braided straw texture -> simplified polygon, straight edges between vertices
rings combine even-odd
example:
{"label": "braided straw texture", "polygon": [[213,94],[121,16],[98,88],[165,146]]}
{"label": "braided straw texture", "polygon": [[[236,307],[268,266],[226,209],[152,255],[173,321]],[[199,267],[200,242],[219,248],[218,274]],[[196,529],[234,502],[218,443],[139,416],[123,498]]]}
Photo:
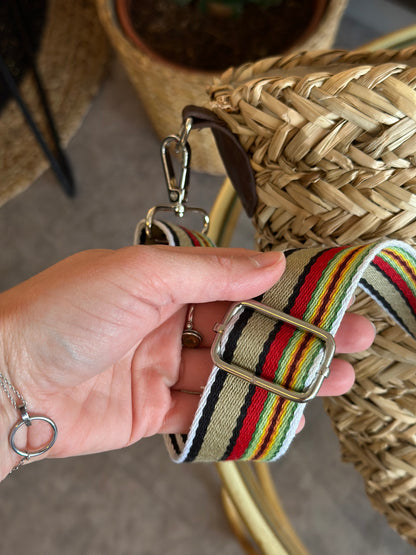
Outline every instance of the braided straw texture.
{"label": "braided straw texture", "polygon": [[[107,39],[96,17],[95,4],[90,0],[55,0],[48,3],[47,19],[37,59],[37,64],[62,143],[66,145],[79,127],[95,93],[103,77],[110,51]],[[48,167],[48,163],[15,101],[10,100],[0,114],[0,205],[27,188]],[[23,98],[42,133],[47,136],[47,127],[44,114],[33,78],[29,72],[22,81],[20,91]]]}
{"label": "braided straw texture", "polygon": [[[399,52],[386,50],[373,52],[320,51],[263,60],[225,73],[211,89],[211,107],[237,135],[250,157],[256,176],[259,201],[254,219],[259,247],[264,250],[320,245],[339,245],[369,241],[387,236],[403,240],[416,247],[416,48],[409,48]],[[368,352],[349,357],[356,369],[356,382],[349,395],[326,400],[326,407],[340,440],[344,460],[353,463],[363,476],[368,494],[373,505],[386,516],[391,526],[416,546],[416,341],[409,338],[372,301],[359,292],[352,310],[370,317],[378,329],[377,340]]]}
{"label": "braided straw texture", "polygon": [[[160,139],[178,131],[182,122],[181,114],[184,107],[191,104],[199,106],[205,105],[207,101],[207,89],[217,74],[209,72],[193,70],[170,63],[146,48],[141,49],[130,42],[121,29],[115,9],[115,0],[96,0],[99,16],[104,27],[133,84],[153,126]],[[329,48],[333,43],[340,21],[348,0],[329,0],[325,14],[313,34],[304,42],[296,46],[296,50],[302,49]],[[191,134],[190,143],[192,150],[192,167],[196,170],[224,176],[225,172],[210,131],[202,129],[195,138]]]}

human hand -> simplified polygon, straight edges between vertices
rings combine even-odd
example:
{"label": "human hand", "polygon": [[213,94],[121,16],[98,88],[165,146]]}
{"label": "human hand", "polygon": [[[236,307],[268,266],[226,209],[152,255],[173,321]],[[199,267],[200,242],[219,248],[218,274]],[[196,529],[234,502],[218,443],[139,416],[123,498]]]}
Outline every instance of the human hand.
{"label": "human hand", "polygon": [[[59,429],[58,439],[48,456],[64,457],[125,447],[144,437],[159,433],[183,433],[189,430],[199,397],[182,391],[201,391],[212,368],[209,348],[214,336],[213,325],[222,320],[230,302],[255,297],[271,287],[284,272],[284,257],[278,253],[263,254],[240,249],[213,249],[154,246],[135,246],[114,251],[96,250],[79,253],[61,262],[29,280],[0,295],[0,326],[4,372],[27,400],[29,413],[46,415],[55,421]],[[337,353],[358,351],[369,347],[374,338],[374,328],[364,317],[347,313],[336,336]],[[330,375],[321,387],[320,395],[338,395],[347,391],[353,383],[354,371],[347,361],[333,359]],[[194,326],[204,337],[201,347],[194,350],[181,348],[181,339],[189,303],[196,304]],[[48,441],[49,430],[35,425],[24,430],[17,442],[33,449]],[[4,397],[0,404],[0,430],[8,432],[19,417]],[[0,449],[0,460],[5,462],[1,477],[17,462],[4,439]],[[28,430],[28,439],[22,436]]]}

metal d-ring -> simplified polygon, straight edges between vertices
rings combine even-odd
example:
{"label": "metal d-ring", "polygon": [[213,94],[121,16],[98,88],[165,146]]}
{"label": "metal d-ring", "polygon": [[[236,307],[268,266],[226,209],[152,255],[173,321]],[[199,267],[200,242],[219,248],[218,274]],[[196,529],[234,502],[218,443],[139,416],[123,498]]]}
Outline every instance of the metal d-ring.
{"label": "metal d-ring", "polygon": [[[56,440],[58,431],[55,422],[49,418],[44,416],[29,416],[24,406],[20,406],[19,409],[22,415],[22,420],[21,420],[15,424],[10,433],[10,445],[14,452],[28,460],[33,457],[40,456],[49,450],[54,444]],[[50,425],[52,429],[52,438],[49,443],[35,451],[24,451],[18,448],[15,444],[14,438],[19,429],[23,426],[30,426],[33,421],[44,421]]]}
{"label": "metal d-ring", "polygon": [[146,236],[150,238],[151,236],[151,230],[156,212],[163,211],[168,212],[172,212],[178,217],[182,218],[186,212],[191,212],[195,213],[200,214],[203,220],[203,224],[201,232],[202,234],[206,234],[208,232],[210,220],[209,221],[209,216],[205,210],[201,208],[195,207],[188,207],[184,205],[179,206],[175,205],[159,205],[151,208],[148,212],[146,216],[145,222],[145,226]]}

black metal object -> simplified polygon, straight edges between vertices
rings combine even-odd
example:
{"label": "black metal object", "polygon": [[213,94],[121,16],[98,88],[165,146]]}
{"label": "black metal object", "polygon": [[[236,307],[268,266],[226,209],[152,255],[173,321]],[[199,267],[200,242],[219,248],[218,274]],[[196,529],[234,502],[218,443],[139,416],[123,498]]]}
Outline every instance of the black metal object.
{"label": "black metal object", "polygon": [[[0,0],[0,53],[9,69],[18,86],[29,69],[29,65],[20,40],[16,33],[16,25],[12,18],[12,11],[9,0]],[[48,4],[48,0],[20,0],[20,5],[26,20],[30,26],[30,30],[32,46],[32,55],[35,56],[39,50],[47,21]],[[0,82],[0,111],[4,108],[11,97],[10,92],[4,87],[2,82]]]}
{"label": "black metal object", "polygon": [[10,20],[14,27],[15,34],[19,42],[25,65],[29,68],[32,73],[37,92],[45,117],[52,142],[52,146],[48,146],[48,142],[37,125],[29,109],[20,92],[17,84],[4,58],[0,52],[0,75],[7,90],[17,103],[23,114],[27,123],[44,154],[50,163],[51,167],[67,195],[73,197],[76,192],[76,187],[69,161],[61,145],[60,139],[49,104],[46,92],[36,64],[35,49],[35,42],[31,34],[30,26],[25,18],[23,8],[20,0],[2,0],[7,2],[9,10]]}

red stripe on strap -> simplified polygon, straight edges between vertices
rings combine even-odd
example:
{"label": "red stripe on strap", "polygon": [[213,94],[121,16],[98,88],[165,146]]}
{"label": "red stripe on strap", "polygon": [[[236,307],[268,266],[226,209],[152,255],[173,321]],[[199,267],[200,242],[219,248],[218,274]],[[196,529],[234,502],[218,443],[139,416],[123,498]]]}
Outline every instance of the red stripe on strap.
{"label": "red stripe on strap", "polygon": [[376,256],[373,261],[374,265],[378,267],[389,279],[390,281],[394,283],[403,294],[413,311],[416,312],[416,298],[414,294],[405,281],[387,262],[380,257]]}
{"label": "red stripe on strap", "polygon": [[[233,460],[241,458],[248,447],[255,430],[258,423],[259,417],[262,411],[268,395],[267,391],[257,387],[253,395],[252,399],[235,445],[227,460]],[[278,335],[279,340],[275,337],[266,358],[265,364],[263,366],[261,374],[265,379],[273,379],[277,366],[287,342],[294,333],[293,326],[284,325]],[[280,398],[278,404],[277,411],[281,409],[284,399]]]}
{"label": "red stripe on strap", "polygon": [[[345,267],[356,252],[355,250],[346,250],[347,255],[342,258],[334,269],[327,285],[325,293],[320,302],[321,306],[321,310],[316,314],[313,323],[319,325],[326,306],[333,290],[337,285]],[[306,348],[310,342],[311,336],[305,335],[295,351],[295,355],[292,359],[286,370],[286,376],[282,385],[287,388],[293,387],[294,379],[293,379]],[[261,459],[264,453],[269,447],[269,445],[277,430],[282,417],[276,410],[268,424],[268,429],[267,434],[263,437],[261,445],[259,445],[255,456],[256,459]],[[310,299],[303,298],[301,301],[307,300],[306,307]],[[279,411],[283,410],[283,405],[279,406]],[[312,270],[316,267],[313,265]]]}
{"label": "red stripe on strap", "polygon": [[[301,287],[292,309],[289,310],[290,314],[301,319],[306,309],[309,301],[324,270],[332,258],[346,247],[336,247],[322,252],[322,253],[312,266]],[[252,399],[235,445],[227,460],[233,460],[241,458],[248,447],[257,425],[267,397],[267,392],[257,387]],[[294,327],[287,325],[283,325],[277,337],[273,341],[268,352],[261,373],[262,378],[273,380],[280,359],[284,349],[291,336],[294,332]],[[275,411],[281,411],[284,399],[280,398]],[[286,380],[282,385],[287,387],[290,382],[292,372],[290,372]]]}
{"label": "red stripe on strap", "polygon": [[183,231],[188,235],[191,240],[193,244],[193,246],[198,247],[202,246],[202,245],[201,241],[197,238],[197,236],[193,234],[190,230],[181,226],[180,226]]}
{"label": "red stripe on strap", "polygon": [[293,306],[290,310],[290,314],[300,319],[302,319],[312,296],[323,273],[328,264],[340,251],[345,250],[345,247],[336,247],[324,251],[312,267],[307,275]]}
{"label": "red stripe on strap", "polygon": [[413,282],[416,282],[416,275],[414,266],[413,269],[411,265],[411,264],[400,256],[394,251],[392,249],[388,249],[388,256],[394,259],[398,265],[402,267],[405,272],[406,273],[410,276],[411,276]]}

